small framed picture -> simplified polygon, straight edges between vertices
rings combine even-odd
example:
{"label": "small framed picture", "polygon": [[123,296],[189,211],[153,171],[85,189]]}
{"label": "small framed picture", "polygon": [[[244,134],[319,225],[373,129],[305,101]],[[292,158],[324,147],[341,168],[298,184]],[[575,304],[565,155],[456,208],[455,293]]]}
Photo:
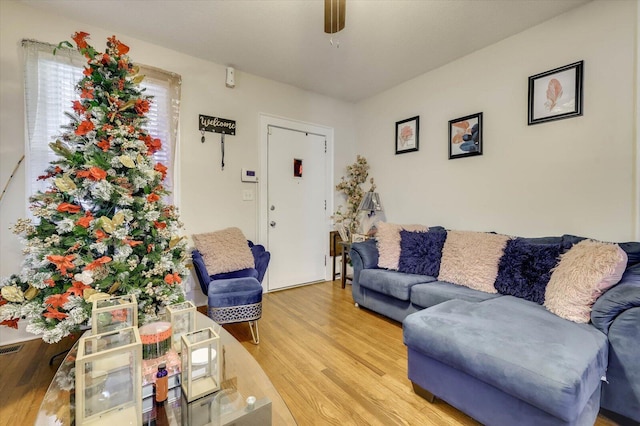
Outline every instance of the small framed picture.
{"label": "small framed picture", "polygon": [[418,151],[419,149],[419,115],[402,121],[396,122],[395,143],[395,155],[399,154]]}
{"label": "small framed picture", "polygon": [[455,119],[449,121],[449,159],[453,159],[472,156],[482,155],[483,150],[482,127],[482,112]]}
{"label": "small framed picture", "polygon": [[583,60],[529,77],[528,84],[528,125],[569,118],[583,115]]}
{"label": "small framed picture", "polygon": [[294,157],[293,164],[293,172],[294,178],[302,178],[303,174],[303,160],[301,159],[295,159]]}

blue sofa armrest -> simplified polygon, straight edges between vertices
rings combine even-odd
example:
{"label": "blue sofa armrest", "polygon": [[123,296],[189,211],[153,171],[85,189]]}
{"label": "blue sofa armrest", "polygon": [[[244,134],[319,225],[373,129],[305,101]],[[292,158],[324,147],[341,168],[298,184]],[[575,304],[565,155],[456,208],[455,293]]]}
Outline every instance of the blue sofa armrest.
{"label": "blue sofa armrest", "polygon": [[251,249],[252,253],[254,257],[255,268],[257,272],[256,278],[261,284],[269,264],[270,260],[270,253],[261,245],[256,245],[249,241],[249,245]]}
{"label": "blue sofa armrest", "polygon": [[353,243],[351,247],[350,255],[352,259],[355,257],[360,257],[362,264],[362,269],[373,269],[377,268],[378,261],[379,255],[375,239],[370,239],[363,242]]}
{"label": "blue sofa armrest", "polygon": [[353,279],[352,281],[353,291],[359,290],[359,278],[360,272],[364,269],[377,269],[377,265],[379,256],[375,239],[370,239],[363,242],[353,243],[349,254],[353,268]]}
{"label": "blue sofa armrest", "polygon": [[198,281],[204,294],[207,295],[208,293],[208,287],[211,280],[205,265],[204,260],[200,252],[196,248],[192,252],[192,260]]}
{"label": "blue sofa armrest", "polygon": [[638,343],[640,339],[640,263],[627,269],[620,282],[605,293],[596,301],[592,309],[591,318],[593,325],[606,334],[609,342],[609,359],[606,376],[607,381],[602,384],[601,407],[624,416],[640,424],[640,347]]}
{"label": "blue sofa armrest", "polygon": [[[636,264],[625,271],[620,282],[610,289],[597,299],[592,308],[591,316],[591,320],[594,326],[604,333],[608,335],[611,325],[617,317],[625,311],[636,307],[640,307],[640,264]],[[640,324],[637,325],[640,329]]]}

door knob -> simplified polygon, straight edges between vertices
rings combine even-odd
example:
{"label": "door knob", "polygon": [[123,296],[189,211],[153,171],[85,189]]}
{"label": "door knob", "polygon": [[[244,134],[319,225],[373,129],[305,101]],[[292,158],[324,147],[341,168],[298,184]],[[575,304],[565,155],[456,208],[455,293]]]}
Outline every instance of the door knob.
{"label": "door knob", "polygon": [[271,221],[270,224],[271,227],[275,227],[276,226],[276,222],[275,221]]}

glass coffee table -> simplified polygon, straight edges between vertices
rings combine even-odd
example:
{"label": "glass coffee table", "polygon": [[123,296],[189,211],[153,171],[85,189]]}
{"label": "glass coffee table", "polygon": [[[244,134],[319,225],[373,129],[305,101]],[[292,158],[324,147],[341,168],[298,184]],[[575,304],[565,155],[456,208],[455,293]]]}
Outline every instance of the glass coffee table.
{"label": "glass coffee table", "polygon": [[[196,317],[196,329],[211,327],[220,335],[223,357],[223,365],[221,391],[188,403],[181,393],[179,384],[171,389],[169,399],[162,407],[156,407],[153,403],[153,396],[149,396],[149,384],[143,388],[143,412],[142,425],[186,425],[195,426],[235,424],[239,425],[268,424],[269,416],[273,425],[293,425],[297,424],[283,400],[255,359],[229,332],[198,311]],[[43,399],[35,424],[40,425],[74,425],[75,411],[74,397],[75,375],[75,361],[77,346],[77,341],[63,361],[55,375]],[[177,381],[177,375],[172,378]]]}

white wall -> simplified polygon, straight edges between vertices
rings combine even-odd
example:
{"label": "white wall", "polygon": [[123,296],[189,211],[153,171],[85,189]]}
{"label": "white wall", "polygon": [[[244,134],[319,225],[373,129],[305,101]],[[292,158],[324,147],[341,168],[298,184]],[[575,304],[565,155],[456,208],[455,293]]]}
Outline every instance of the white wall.
{"label": "white wall", "polygon": [[[180,175],[180,204],[181,218],[189,233],[210,231],[230,226],[239,226],[249,238],[256,239],[257,196],[252,202],[242,201],[242,189],[258,190],[258,185],[240,182],[241,167],[259,169],[259,113],[265,113],[334,128],[335,179],[339,180],[343,170],[355,157],[354,142],[355,136],[354,105],[305,91],[236,70],[236,89],[225,88],[225,66],[202,60],[117,33],[118,38],[131,48],[130,55],[134,61],[175,72],[182,76]],[[0,183],[3,187],[24,150],[24,114],[21,39],[29,38],[52,43],[70,39],[74,32],[82,30],[91,33],[91,43],[98,49],[104,49],[106,40],[113,32],[42,12],[12,1],[2,0],[0,5]],[[21,259],[21,244],[8,228],[26,213],[24,166],[20,167],[0,205],[0,278],[18,272]],[[237,121],[237,135],[226,137],[225,171],[220,168],[220,135],[206,132],[206,142],[202,145],[197,123],[199,114],[229,118]],[[0,327],[0,345],[12,341],[16,334],[4,327]]]}
{"label": "white wall", "polygon": [[[635,98],[637,93],[634,72],[637,54],[636,35],[637,22],[636,1],[595,1],[384,92],[357,105],[358,153],[365,155],[371,163],[371,175],[375,177],[389,222],[435,224],[454,229],[493,231],[524,236],[574,234],[615,241],[635,239],[637,195],[635,187]],[[527,126],[527,85],[529,76],[584,59],[584,116],[531,126]],[[448,161],[448,120],[478,112],[484,112],[484,155]],[[420,152],[394,155],[395,121],[420,115]]]}
{"label": "white wall", "polygon": [[[635,182],[636,186],[635,193],[636,197],[635,214],[636,227],[635,240],[640,242],[640,24],[636,25],[636,45],[635,49],[636,53],[636,75],[635,79],[636,91],[636,125],[635,129],[636,143],[636,150],[635,155],[636,161]],[[640,23],[640,4],[640,0],[636,0],[637,8],[637,15],[636,22]]]}

